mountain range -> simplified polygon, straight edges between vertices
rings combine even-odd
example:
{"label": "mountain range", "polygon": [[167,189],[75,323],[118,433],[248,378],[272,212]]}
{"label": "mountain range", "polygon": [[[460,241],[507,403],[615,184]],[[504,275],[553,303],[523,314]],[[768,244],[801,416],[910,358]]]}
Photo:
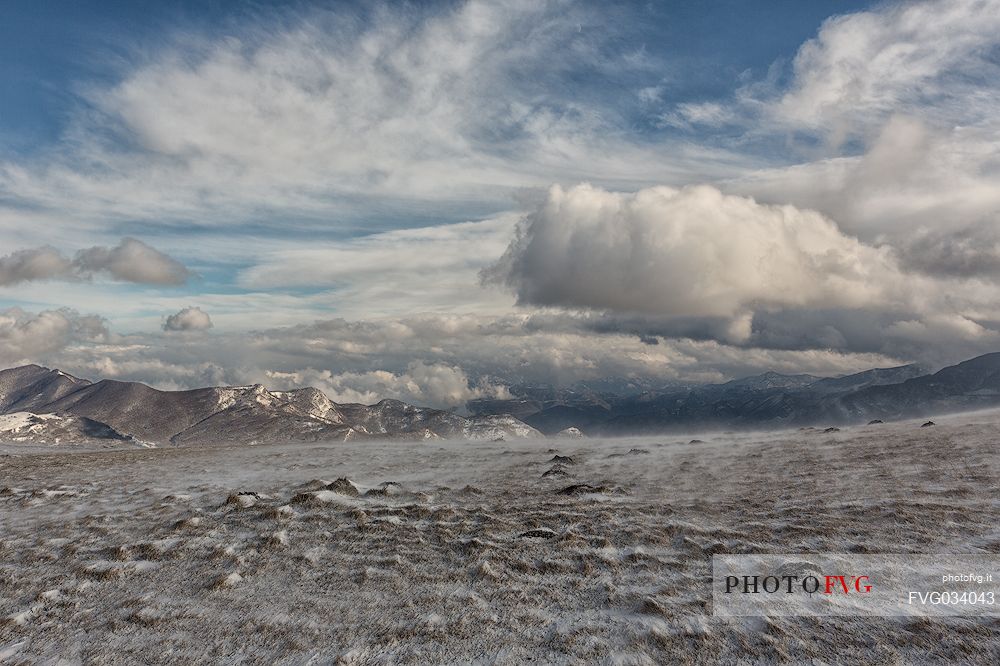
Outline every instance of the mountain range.
{"label": "mountain range", "polygon": [[469,417],[443,410],[419,407],[388,398],[373,405],[335,403],[315,387],[273,392],[260,385],[212,387],[180,391],[162,391],[137,382],[106,380],[94,382],[34,364],[0,371],[0,441],[135,443],[149,445],[200,445],[225,442],[266,443],[337,441],[366,438],[495,440],[583,432],[589,435],[616,435],[742,427],[780,427],[861,423],[871,420],[896,420],[1000,405],[1000,353],[990,353],[929,374],[917,365],[874,369],[842,377],[821,377],[770,372],[718,384],[688,385],[673,383],[654,389],[615,393],[584,386],[569,388],[512,386],[513,399],[469,401]]}
{"label": "mountain range", "polygon": [[342,441],[359,438],[448,439],[455,438],[488,440],[542,436],[537,430],[507,415],[482,415],[468,418],[446,411],[412,406],[396,400],[384,400],[374,405],[338,404],[313,387],[289,391],[269,391],[261,385],[205,388],[182,391],[161,391],[141,383],[106,380],[91,382],[60,371],[33,365],[0,371],[0,439],[55,443],[129,440],[142,444],[196,445],[227,442],[278,443],[297,441]]}
{"label": "mountain range", "polygon": [[771,372],[718,384],[685,385],[672,384],[659,388],[623,394],[593,391],[585,387],[563,389],[533,386],[511,386],[512,400],[479,400],[468,403],[469,412],[478,415],[509,413],[548,435],[574,425],[590,435],[644,434],[677,430],[691,431],[738,427],[778,427],[864,423],[870,420],[887,421],[983,408],[1000,405],[1000,353],[991,353],[930,373],[918,365],[874,369],[846,376],[825,378],[808,375],[787,375]]}

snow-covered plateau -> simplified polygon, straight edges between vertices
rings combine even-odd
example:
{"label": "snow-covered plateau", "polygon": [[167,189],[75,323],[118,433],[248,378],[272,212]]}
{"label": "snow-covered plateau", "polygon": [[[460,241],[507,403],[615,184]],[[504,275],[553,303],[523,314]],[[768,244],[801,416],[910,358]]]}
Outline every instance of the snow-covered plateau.
{"label": "snow-covered plateau", "polygon": [[[996,663],[1000,654],[1000,619],[713,617],[711,603],[711,555],[718,553],[1000,553],[999,411],[934,418],[933,428],[914,420],[825,431],[821,429],[633,438],[494,441],[359,441],[248,446],[69,448],[10,441],[0,446],[0,663],[439,664],[605,663],[614,664],[721,663]],[[16,414],[4,420],[5,436],[32,425]]]}

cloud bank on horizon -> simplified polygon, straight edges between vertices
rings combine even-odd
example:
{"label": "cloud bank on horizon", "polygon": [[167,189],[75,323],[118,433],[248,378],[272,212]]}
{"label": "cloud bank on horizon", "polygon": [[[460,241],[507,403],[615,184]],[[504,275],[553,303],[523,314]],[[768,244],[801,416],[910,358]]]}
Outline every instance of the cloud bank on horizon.
{"label": "cloud bank on horizon", "polygon": [[[637,6],[611,9],[592,2],[470,1],[400,9],[352,5],[261,9],[257,14],[149,24],[144,47],[103,59],[101,41],[93,41],[95,71],[73,78],[51,108],[52,126],[28,149],[13,139],[22,110],[13,95],[1,107],[0,153],[0,365],[40,361],[78,374],[140,380],[168,388],[259,381],[280,388],[312,383],[344,401],[391,397],[451,407],[476,397],[504,396],[507,384],[610,379],[715,381],[766,369],[831,375],[914,361],[937,366],[1000,347],[1000,0],[889,2],[815,16],[815,5],[743,20],[709,2],[696,11]],[[777,53],[753,43],[754,19],[784,28]],[[698,41],[745,34],[745,47],[699,51]]]}

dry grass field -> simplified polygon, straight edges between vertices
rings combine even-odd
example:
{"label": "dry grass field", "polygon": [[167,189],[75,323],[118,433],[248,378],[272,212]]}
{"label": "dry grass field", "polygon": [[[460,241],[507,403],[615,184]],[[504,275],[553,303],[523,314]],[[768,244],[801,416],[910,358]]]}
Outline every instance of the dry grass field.
{"label": "dry grass field", "polygon": [[1000,553],[1000,412],[938,418],[934,428],[910,422],[847,429],[725,434],[612,440],[579,439],[524,442],[405,442],[98,450],[0,445],[0,663],[436,664],[607,663],[997,663],[1000,659],[1000,619],[714,618],[711,611],[711,555],[715,553],[826,552]]}

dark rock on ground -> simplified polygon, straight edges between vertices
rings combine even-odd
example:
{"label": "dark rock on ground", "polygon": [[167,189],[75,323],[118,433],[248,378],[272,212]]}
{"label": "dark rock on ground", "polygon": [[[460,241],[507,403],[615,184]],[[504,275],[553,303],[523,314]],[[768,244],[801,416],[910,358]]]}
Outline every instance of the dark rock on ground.
{"label": "dark rock on ground", "polygon": [[358,497],[360,493],[357,487],[349,480],[346,478],[342,477],[337,479],[326,487],[326,489],[344,495],[354,497]]}
{"label": "dark rock on ground", "polygon": [[301,492],[324,490],[330,483],[328,480],[320,479],[313,479],[295,488]]}
{"label": "dark rock on ground", "polygon": [[587,484],[575,484],[566,487],[558,491],[558,494],[563,495],[575,495],[597,493],[603,494],[611,491],[607,486],[594,486]]}
{"label": "dark rock on ground", "polygon": [[379,487],[368,490],[365,494],[365,496],[379,496],[383,497],[400,495],[404,494],[402,486],[396,482],[388,481],[382,483]]}
{"label": "dark rock on ground", "polygon": [[228,496],[226,500],[225,505],[247,508],[252,507],[258,501],[262,499],[261,495],[256,492],[250,491],[240,491]]}

